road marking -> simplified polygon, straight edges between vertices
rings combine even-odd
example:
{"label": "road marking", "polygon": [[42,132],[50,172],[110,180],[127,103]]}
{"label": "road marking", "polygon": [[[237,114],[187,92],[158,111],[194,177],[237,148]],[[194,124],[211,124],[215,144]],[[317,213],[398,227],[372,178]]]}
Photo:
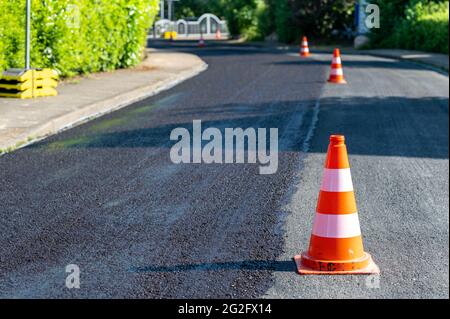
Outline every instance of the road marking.
{"label": "road marking", "polygon": [[310,143],[314,135],[314,132],[317,125],[318,119],[319,121],[320,105],[320,100],[323,93],[323,87],[319,93],[319,97],[316,102],[313,110],[313,114],[312,119],[305,138],[302,148],[303,153],[308,153],[310,147]]}

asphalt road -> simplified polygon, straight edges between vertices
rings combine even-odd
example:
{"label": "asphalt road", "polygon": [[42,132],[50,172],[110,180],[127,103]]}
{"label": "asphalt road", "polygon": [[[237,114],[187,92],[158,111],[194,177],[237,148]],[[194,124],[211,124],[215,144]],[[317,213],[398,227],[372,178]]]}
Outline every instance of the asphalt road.
{"label": "asphalt road", "polygon": [[[182,42],[172,49],[198,53],[209,65],[209,71],[169,91],[0,158],[0,297],[185,298],[237,297],[242,298],[274,297],[279,298],[431,298],[448,297],[449,277],[448,232],[449,226],[448,77],[417,65],[367,56],[344,56],[348,86],[325,85],[331,55],[319,54],[307,61],[286,52],[243,46],[214,46],[201,50]],[[330,133],[346,134],[366,250],[373,255],[382,272],[378,288],[366,284],[366,277],[301,277],[296,274],[292,257],[307,248],[328,140]],[[174,165],[170,159],[170,132],[177,127],[192,129],[192,120],[202,120],[204,128],[278,128],[280,139],[279,169],[276,175],[259,176],[258,165],[250,164],[210,165],[200,164]],[[76,263],[81,269],[81,289],[65,288],[65,266]]]}

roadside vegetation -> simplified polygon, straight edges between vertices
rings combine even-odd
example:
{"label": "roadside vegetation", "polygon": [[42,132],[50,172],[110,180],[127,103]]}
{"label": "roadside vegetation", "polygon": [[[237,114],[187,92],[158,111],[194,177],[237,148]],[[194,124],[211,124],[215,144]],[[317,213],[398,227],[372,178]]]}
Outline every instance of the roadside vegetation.
{"label": "roadside vegetation", "polygon": [[[231,33],[235,36],[243,36],[250,40],[263,40],[269,36],[276,37],[280,42],[291,43],[297,42],[302,34],[324,41],[344,38],[354,30],[354,18],[355,0],[349,0],[183,0],[177,4],[179,9],[177,10],[179,18],[199,16],[208,11],[220,16],[228,21]],[[398,48],[448,53],[449,0],[373,0],[369,2],[379,4],[381,13],[381,28],[374,30],[371,36],[373,47]]]}
{"label": "roadside vegetation", "polygon": [[[79,74],[117,69],[136,65],[141,59],[146,40],[147,31],[153,22],[159,8],[159,0],[124,0],[106,1],[76,0],[33,0],[32,5],[32,42],[31,65],[35,67],[48,67],[56,70],[63,76],[71,76]],[[0,71],[9,68],[24,66],[25,43],[25,1],[21,0],[0,1]]]}
{"label": "roadside vegetation", "polygon": [[[159,0],[116,0],[112,1],[70,0],[33,0],[32,5],[32,45],[31,62],[32,66],[55,68],[62,76],[67,76],[130,67],[140,62],[145,44],[147,31],[152,24],[158,11]],[[177,3],[177,18],[198,17],[206,12],[211,12],[228,21],[230,31],[235,37],[242,36],[249,40],[263,40],[268,37],[287,43],[294,43],[299,41],[300,36],[305,35],[315,38],[315,42],[340,37],[354,25],[354,0],[184,0]],[[372,0],[381,8],[381,28],[373,30],[371,37],[372,47],[413,49],[434,52],[449,53],[449,0]],[[19,0],[0,1],[0,71],[12,67],[23,67],[25,48],[25,1]]]}
{"label": "roadside vegetation", "polygon": [[262,40],[271,35],[276,35],[281,42],[291,42],[298,41],[299,35],[306,34],[323,38],[330,37],[332,30],[344,28],[353,24],[354,0],[336,0],[332,1],[326,0],[184,0],[179,2],[177,11],[179,18],[198,16],[208,11],[228,20],[230,31],[234,36],[243,36],[250,40]]}
{"label": "roadside vegetation", "polygon": [[449,1],[445,0],[441,1],[437,0],[373,0],[380,6],[381,14],[381,28],[376,30],[372,34],[372,45],[376,47],[397,48],[428,51],[432,52],[449,53]]}

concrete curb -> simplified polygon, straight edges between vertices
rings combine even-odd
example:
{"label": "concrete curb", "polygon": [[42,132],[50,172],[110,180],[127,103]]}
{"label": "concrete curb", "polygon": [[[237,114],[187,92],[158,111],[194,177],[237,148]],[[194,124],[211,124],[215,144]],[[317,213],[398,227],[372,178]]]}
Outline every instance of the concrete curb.
{"label": "concrete curb", "polygon": [[89,104],[81,109],[74,111],[51,120],[37,127],[31,129],[21,134],[11,142],[0,146],[0,156],[35,143],[53,135],[82,124],[140,101],[153,96],[170,89],[181,83],[198,75],[208,69],[208,65],[204,62],[199,65],[189,70],[179,73],[164,80],[148,85],[143,86],[138,88],[102,101]]}

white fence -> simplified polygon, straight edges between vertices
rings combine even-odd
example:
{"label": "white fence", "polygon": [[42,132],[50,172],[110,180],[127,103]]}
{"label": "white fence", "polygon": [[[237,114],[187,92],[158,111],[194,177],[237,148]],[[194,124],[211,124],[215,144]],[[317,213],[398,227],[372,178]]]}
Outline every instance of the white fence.
{"label": "white fence", "polygon": [[205,14],[195,21],[189,21],[182,19],[175,22],[166,19],[157,21],[150,35],[159,38],[163,36],[165,32],[174,31],[178,33],[178,38],[197,39],[202,35],[206,38],[211,38],[216,37],[218,29],[220,31],[222,38],[229,38],[229,33],[226,21],[221,20],[216,16],[212,14]]}

